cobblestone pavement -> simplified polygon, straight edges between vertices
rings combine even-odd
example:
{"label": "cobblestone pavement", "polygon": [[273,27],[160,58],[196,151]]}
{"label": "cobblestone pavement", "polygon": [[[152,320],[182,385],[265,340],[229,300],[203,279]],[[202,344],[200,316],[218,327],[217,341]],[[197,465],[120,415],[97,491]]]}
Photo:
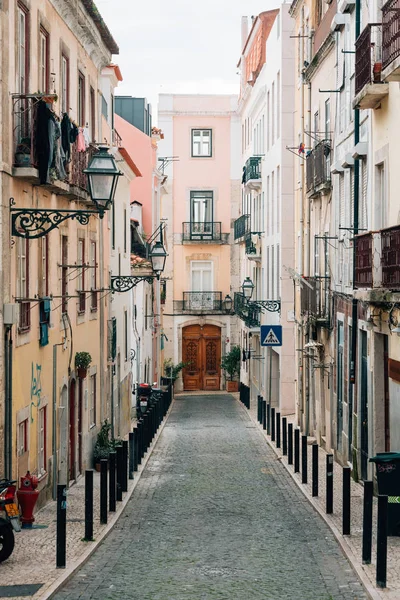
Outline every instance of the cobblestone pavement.
{"label": "cobblestone pavement", "polygon": [[177,397],[168,421],[127,507],[113,530],[87,562],[53,598],[57,600],[201,600],[205,599],[234,600],[254,599],[287,600],[357,600],[368,598],[328,527],[314,510],[260,433],[259,429],[232,396],[190,396]]}

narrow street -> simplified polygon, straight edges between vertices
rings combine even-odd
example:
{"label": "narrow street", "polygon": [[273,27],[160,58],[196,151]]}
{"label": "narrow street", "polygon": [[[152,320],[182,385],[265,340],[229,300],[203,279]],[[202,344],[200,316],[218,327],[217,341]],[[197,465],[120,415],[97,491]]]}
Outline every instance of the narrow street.
{"label": "narrow street", "polygon": [[165,600],[204,599],[249,600],[259,598],[277,600],[359,600],[367,598],[349,563],[342,553],[331,532],[304,497],[240,405],[229,395],[188,395],[177,397],[170,416],[130,502],[113,531],[82,569],[54,596],[55,600]]}

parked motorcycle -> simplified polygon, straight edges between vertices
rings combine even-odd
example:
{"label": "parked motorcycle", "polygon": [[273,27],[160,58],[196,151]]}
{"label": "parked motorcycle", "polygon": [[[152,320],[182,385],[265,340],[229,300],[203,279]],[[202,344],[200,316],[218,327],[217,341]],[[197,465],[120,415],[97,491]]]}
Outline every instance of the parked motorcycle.
{"label": "parked motorcycle", "polygon": [[137,419],[140,419],[150,407],[152,388],[150,384],[146,383],[142,383],[137,385],[137,390],[136,411]]}
{"label": "parked motorcycle", "polygon": [[0,563],[8,559],[13,552],[15,540],[14,539],[14,531],[19,532],[21,531],[20,517],[15,495],[16,491],[15,481],[11,481],[7,479],[0,479]]}

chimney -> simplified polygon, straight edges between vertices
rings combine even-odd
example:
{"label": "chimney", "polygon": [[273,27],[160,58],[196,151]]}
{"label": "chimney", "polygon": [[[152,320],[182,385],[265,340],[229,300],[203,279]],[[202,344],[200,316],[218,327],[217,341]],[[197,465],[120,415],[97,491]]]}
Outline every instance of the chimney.
{"label": "chimney", "polygon": [[241,21],[241,49],[242,51],[244,47],[247,40],[248,34],[248,17],[246,16],[242,16]]}

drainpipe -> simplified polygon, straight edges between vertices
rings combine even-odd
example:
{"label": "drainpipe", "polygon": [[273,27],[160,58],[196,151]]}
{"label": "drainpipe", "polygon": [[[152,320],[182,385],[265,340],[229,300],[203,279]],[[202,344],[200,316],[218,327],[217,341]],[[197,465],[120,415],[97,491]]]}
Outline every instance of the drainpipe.
{"label": "drainpipe", "polygon": [[57,500],[57,346],[63,346],[63,343],[53,344],[53,375],[52,398],[52,451],[53,471],[52,478],[53,476],[52,489],[52,496],[53,500]]}
{"label": "drainpipe", "polygon": [[[300,236],[298,262],[298,271],[300,275],[304,275],[303,268],[303,255],[304,233],[304,200],[303,196],[304,188],[304,160],[303,155],[301,155],[300,166],[300,204],[299,208],[300,218],[300,230],[299,232]],[[304,86],[301,80],[300,91],[300,107],[301,141],[305,140],[304,139]],[[303,36],[304,32],[304,7],[302,10],[302,17],[300,33],[300,64],[304,64],[304,40]]]}
{"label": "drainpipe", "polygon": [[[353,297],[352,304],[352,328],[351,351],[350,376],[350,384],[355,384],[357,343],[357,313],[358,305],[357,300]],[[359,162],[357,158],[354,163],[354,190],[353,203],[354,224],[353,237],[359,233]],[[360,20],[361,0],[356,0],[355,5],[355,40],[360,36]],[[354,108],[354,144],[356,145],[359,141],[360,120],[359,109]],[[356,245],[354,242],[353,247],[353,289],[354,291],[356,260]]]}
{"label": "drainpipe", "polygon": [[12,479],[12,352],[13,348],[12,333],[12,326],[6,326],[5,329],[4,349],[5,361],[4,369],[5,377],[5,408],[4,431],[4,473],[6,478]]}
{"label": "drainpipe", "polygon": [[[104,328],[105,306],[105,300],[104,295],[101,295],[100,300],[99,314],[100,320],[99,326],[100,342],[99,356],[100,364],[100,391],[105,390],[104,375]],[[105,287],[104,282],[104,233],[103,228],[105,220],[99,220],[99,266],[100,274],[99,278],[100,282],[100,288],[102,291]],[[107,403],[106,394],[102,393],[100,395],[100,406],[101,422],[106,418],[106,409]]]}

